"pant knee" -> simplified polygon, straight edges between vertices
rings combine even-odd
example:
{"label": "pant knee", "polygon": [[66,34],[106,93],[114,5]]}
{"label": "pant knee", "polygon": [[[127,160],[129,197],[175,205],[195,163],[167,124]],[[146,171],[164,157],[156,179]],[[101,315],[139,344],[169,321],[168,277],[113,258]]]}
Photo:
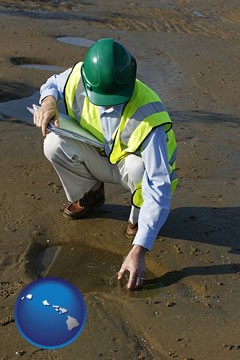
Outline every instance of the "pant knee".
{"label": "pant knee", "polygon": [[144,169],[144,164],[142,158],[138,156],[131,154],[125,158],[125,164],[129,179],[135,184],[139,183],[142,180],[145,168]]}
{"label": "pant knee", "polygon": [[53,133],[49,133],[44,140],[43,148],[44,154],[48,160],[52,162],[60,146],[61,139],[56,135]]}

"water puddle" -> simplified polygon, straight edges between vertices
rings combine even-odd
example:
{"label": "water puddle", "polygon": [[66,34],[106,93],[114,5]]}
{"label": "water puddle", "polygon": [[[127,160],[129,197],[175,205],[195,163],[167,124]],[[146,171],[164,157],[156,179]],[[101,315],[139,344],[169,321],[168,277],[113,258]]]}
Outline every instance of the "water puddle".
{"label": "water puddle", "polygon": [[38,104],[39,100],[40,94],[39,92],[35,92],[33,95],[20,99],[12,100],[4,102],[0,102],[0,120],[8,120],[10,117],[12,120],[16,120],[21,121],[30,125],[33,125],[33,117],[27,109],[27,107],[31,107],[33,103],[34,104]]}
{"label": "water puddle", "polygon": [[[146,81],[154,89],[161,91],[165,98],[170,98],[172,93],[177,93],[172,89],[176,86],[182,86],[183,80],[179,73],[178,69],[176,67],[172,62],[168,55],[160,51],[158,56],[154,57],[154,62],[152,67],[149,67],[147,62],[142,60],[138,60],[138,70],[141,80]],[[39,99],[39,92],[37,92],[28,97],[20,99],[18,95],[21,92],[17,85],[14,86],[17,87],[10,90],[16,95],[16,100],[12,100],[5,102],[0,102],[0,118],[4,120],[9,120],[9,118],[16,119],[32,125],[32,115],[27,111],[26,106],[31,107],[33,103],[38,103]],[[50,63],[47,59],[41,58],[27,57],[21,56],[23,57],[11,57],[10,60],[11,64],[23,68],[38,70],[52,71],[54,73],[58,73],[64,70],[60,67]],[[96,42],[87,38],[73,37],[67,37],[58,37],[56,40],[66,44],[89,48]],[[65,113],[65,108],[62,104],[58,104],[59,111]],[[161,64],[161,70],[160,75],[158,69],[160,60]],[[161,89],[157,88],[161,85]],[[161,80],[159,78],[161,73]],[[174,100],[176,97],[174,94]]]}
{"label": "water puddle", "polygon": [[[11,89],[13,93],[13,98],[15,93],[16,100],[12,100],[0,102],[0,119],[3,120],[9,120],[9,119],[22,121],[29,124],[33,125],[32,116],[27,110],[27,107],[31,107],[33,103],[38,104],[39,98],[40,97],[39,92],[36,92],[30,96],[25,98],[19,99],[18,94],[19,92],[16,84],[16,88]],[[54,73],[58,73],[64,70],[64,69],[58,66],[52,65],[48,63],[46,59],[35,58],[22,56],[22,57],[10,57],[10,63],[18,67],[28,69],[50,71]],[[63,43],[78,46],[90,48],[95,42],[95,41],[88,39],[76,37],[60,37],[56,39]],[[65,113],[65,106],[61,103],[58,105],[59,111]]]}
{"label": "water puddle", "polygon": [[[17,120],[26,123],[30,125],[33,125],[33,116],[27,109],[27,107],[32,107],[32,104],[37,104],[39,103],[40,93],[38,92],[34,92],[31,96],[19,99],[7,101],[5,102],[0,102],[0,120]],[[58,102],[58,108],[61,113],[65,113],[65,106],[63,101]],[[17,87],[16,90],[14,91],[17,91]]]}
{"label": "water puddle", "polygon": [[40,70],[50,71],[54,72],[58,72],[63,71],[63,68],[58,66],[47,64],[46,63],[46,62],[39,59],[27,57],[13,57],[11,58],[10,59],[10,63],[21,68],[31,69]]}
{"label": "water puddle", "polygon": [[[117,280],[117,274],[121,266],[123,259],[121,255],[104,250],[103,249],[91,248],[84,246],[76,246],[72,247],[66,246],[56,246],[43,249],[36,258],[36,265],[38,273],[41,277],[50,276],[63,278],[69,281],[79,288],[83,294],[94,292],[101,292],[110,293],[114,295],[125,294],[129,293],[126,289],[127,275],[123,281],[123,287],[120,286]],[[157,281],[155,275],[147,270],[146,281],[142,290],[130,292],[130,295],[140,297],[147,297],[157,295],[159,291],[160,285]]]}
{"label": "water puddle", "polygon": [[57,38],[57,40],[63,43],[64,43],[76,46],[85,47],[89,48],[96,42],[89,39],[82,38],[76,37],[61,37]]}
{"label": "water puddle", "polygon": [[30,69],[41,70],[57,72],[63,71],[63,68],[56,66],[49,65],[33,64],[26,64],[22,65],[19,65],[20,68],[25,68]]}
{"label": "water puddle", "polygon": [[59,246],[54,246],[46,248],[40,252],[37,256],[36,261],[36,267],[38,274],[40,274],[42,277],[47,276],[47,272],[48,272],[55,259],[59,253],[61,249],[61,247]]}

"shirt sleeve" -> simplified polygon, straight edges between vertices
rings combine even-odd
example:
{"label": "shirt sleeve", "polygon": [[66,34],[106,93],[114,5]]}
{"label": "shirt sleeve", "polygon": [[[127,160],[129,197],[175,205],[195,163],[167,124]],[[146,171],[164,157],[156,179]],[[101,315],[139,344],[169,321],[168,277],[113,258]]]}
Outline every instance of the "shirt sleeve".
{"label": "shirt sleeve", "polygon": [[65,71],[59,74],[51,76],[46,82],[46,83],[41,86],[40,91],[40,98],[39,102],[41,105],[42,100],[46,97],[51,95],[55,98],[57,102],[61,99],[63,99],[63,93],[66,82],[69,76],[72,69],[73,68],[70,68]]}
{"label": "shirt sleeve", "polygon": [[142,194],[144,201],[139,213],[138,224],[138,231],[133,242],[133,244],[141,245],[150,251],[161,228],[164,224],[170,212],[171,192],[171,184],[168,163],[168,159],[165,130],[163,126],[159,127],[154,129],[143,143],[143,147],[142,156],[145,167],[142,183]]}

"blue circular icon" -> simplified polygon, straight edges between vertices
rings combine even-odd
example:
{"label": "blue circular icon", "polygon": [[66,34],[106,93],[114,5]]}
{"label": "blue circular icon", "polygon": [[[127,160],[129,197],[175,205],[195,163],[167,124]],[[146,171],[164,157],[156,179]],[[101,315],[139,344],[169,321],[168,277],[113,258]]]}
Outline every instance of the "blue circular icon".
{"label": "blue circular icon", "polygon": [[40,348],[49,349],[54,349],[63,347],[73,342],[81,333],[85,325],[87,314],[85,301],[81,293],[77,288],[67,281],[59,278],[47,277],[33,281],[24,288],[19,295],[15,303],[14,314],[16,325],[19,331],[24,338],[32,344]]}

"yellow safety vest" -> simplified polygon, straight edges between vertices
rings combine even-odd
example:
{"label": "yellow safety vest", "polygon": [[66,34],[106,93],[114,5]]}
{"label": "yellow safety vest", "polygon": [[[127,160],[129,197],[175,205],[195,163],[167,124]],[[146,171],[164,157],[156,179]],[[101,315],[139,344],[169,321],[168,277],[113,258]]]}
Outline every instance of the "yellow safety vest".
{"label": "yellow safety vest", "polygon": [[[109,157],[110,163],[115,164],[131,153],[140,154],[141,146],[143,142],[152,130],[158,126],[164,126],[167,137],[167,145],[169,168],[171,183],[171,192],[173,193],[177,185],[178,181],[175,170],[176,166],[176,142],[172,126],[172,122],[162,102],[156,93],[140,81],[136,80],[134,91],[131,98],[124,108],[119,126],[113,135],[113,143]],[[64,94],[65,103],[68,114],[80,122],[80,125],[91,133],[102,142],[104,143],[104,138],[102,130],[98,106],[91,103],[88,99],[85,93],[83,82],[81,78],[81,69],[82,63],[78,62],[73,68],[65,85]],[[143,202],[141,187],[140,183],[133,194],[132,201],[135,206],[140,207]]]}

